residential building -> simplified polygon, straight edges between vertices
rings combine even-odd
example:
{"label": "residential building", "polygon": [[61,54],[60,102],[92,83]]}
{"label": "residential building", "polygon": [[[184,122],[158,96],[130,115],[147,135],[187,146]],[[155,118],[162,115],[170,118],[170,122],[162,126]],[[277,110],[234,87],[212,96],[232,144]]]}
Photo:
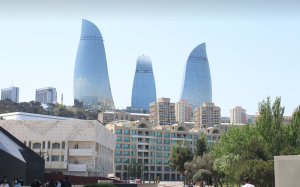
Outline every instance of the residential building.
{"label": "residential building", "polygon": [[191,102],[192,110],[196,107],[202,106],[204,102],[212,103],[212,91],[211,78],[209,64],[206,52],[206,47],[205,43],[203,43],[194,48],[190,54],[187,60],[184,71],[181,91],[180,100],[186,100],[189,104]]}
{"label": "residential building", "polygon": [[136,69],[134,79],[132,90],[131,105],[131,107],[133,107],[136,109],[142,109],[148,111],[149,111],[149,104],[156,101],[156,92],[155,81],[152,67],[152,63],[151,58],[145,55],[143,55],[138,57],[136,65]]}
{"label": "residential building", "polygon": [[230,117],[221,117],[221,123],[230,123]]}
{"label": "residential building", "polygon": [[[167,181],[170,180],[174,181],[179,180],[179,173],[170,167],[168,160],[171,154],[172,145],[177,145],[178,141],[182,143],[185,139],[189,141],[189,146],[193,153],[195,152],[198,138],[202,132],[207,137],[208,145],[216,141],[220,136],[221,131],[220,126],[216,127],[212,127],[205,129],[191,129],[184,125],[172,124],[174,125],[154,126],[149,122],[145,120],[132,122],[132,121],[112,122],[110,124],[106,124],[106,128],[115,133],[117,137],[115,156],[115,166],[116,176],[122,180],[126,180],[130,177],[139,177],[144,181],[152,180],[157,177],[161,180]],[[129,167],[133,164],[137,164],[142,167],[142,176],[131,173]]]}
{"label": "residential building", "polygon": [[230,123],[244,123],[244,125],[247,121],[247,117],[246,110],[242,108],[239,106],[236,107],[232,109],[230,109]]}
{"label": "residential building", "polygon": [[47,88],[36,89],[36,93],[35,100],[37,101],[45,104],[52,103],[56,100],[56,88],[50,87],[45,87]]}
{"label": "residential building", "polygon": [[8,113],[0,114],[0,120],[81,120],[79,119],[73,118],[69,118],[56,116],[46,115],[30,113],[22,112],[15,112],[11,113]]}
{"label": "residential building", "polygon": [[221,124],[221,109],[213,103],[208,103],[204,102],[203,105],[194,109],[194,118],[195,128],[204,128],[213,127]]}
{"label": "residential building", "polygon": [[191,122],[192,120],[192,113],[191,104],[184,100],[179,101],[181,102],[176,102],[175,105],[175,114],[176,120],[178,123],[185,122]]}
{"label": "residential building", "polygon": [[256,116],[254,115],[247,115],[247,122],[252,124],[256,124],[255,123]]}
{"label": "residential building", "polygon": [[102,124],[95,120],[80,120],[76,121],[66,120],[0,120],[0,126],[2,127],[34,151],[45,159],[45,173],[62,173],[66,175],[85,176],[102,176],[107,177],[109,174],[114,172],[114,153],[116,142],[116,135],[103,126]]}
{"label": "residential building", "polygon": [[83,19],[82,22],[81,36],[78,48],[75,62],[74,77],[73,87],[74,95],[74,105],[80,108],[83,108],[95,111],[100,110],[104,111],[109,110],[113,111],[115,108],[112,96],[108,72],[105,50],[103,42],[103,38],[99,30],[96,25],[91,22],[87,20]]}
{"label": "residential building", "polygon": [[0,166],[1,164],[0,175],[3,176],[7,176],[7,179],[10,183],[10,185],[14,185],[12,183],[16,176],[21,177],[25,186],[30,186],[33,180],[37,178],[42,181],[44,181],[45,165],[45,160],[25,145],[13,135],[6,130],[0,127]]}
{"label": "residential building", "polygon": [[170,125],[175,124],[175,119],[176,121],[175,114],[175,103],[171,103],[170,100],[170,98],[158,98],[158,101],[156,102],[150,103],[150,119],[149,117],[150,122],[154,124],[155,126],[158,125]]}
{"label": "residential building", "polygon": [[15,102],[18,103],[19,103],[19,87],[11,87],[7,88],[1,89],[1,100],[5,100],[6,98],[10,99]]}
{"label": "residential building", "polygon": [[110,122],[115,121],[122,120],[135,121],[145,119],[147,121],[149,121],[149,118],[150,114],[134,113],[128,113],[124,111],[119,111],[121,112],[102,112],[98,114],[98,120],[102,123]]}
{"label": "residential building", "polygon": [[[251,122],[249,121],[254,121],[251,123],[255,124],[255,120],[259,118],[260,114],[259,112],[255,112],[257,113],[254,115],[247,115],[248,121],[250,124]],[[291,123],[292,118],[293,114],[292,112],[289,116],[283,116],[283,122],[286,123]]]}

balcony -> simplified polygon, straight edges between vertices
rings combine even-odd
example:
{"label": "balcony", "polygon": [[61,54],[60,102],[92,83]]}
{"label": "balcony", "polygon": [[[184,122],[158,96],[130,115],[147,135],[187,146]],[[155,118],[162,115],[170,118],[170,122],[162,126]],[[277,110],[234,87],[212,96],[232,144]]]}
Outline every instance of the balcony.
{"label": "balcony", "polygon": [[68,171],[79,172],[86,172],[87,170],[87,165],[85,164],[68,164]]}
{"label": "balcony", "polygon": [[149,152],[149,149],[143,148],[138,148],[138,152]]}
{"label": "balcony", "polygon": [[149,144],[149,140],[147,141],[138,141],[138,144],[141,145],[148,145]]}
{"label": "balcony", "polygon": [[69,149],[69,156],[93,156],[93,150],[91,149]]}

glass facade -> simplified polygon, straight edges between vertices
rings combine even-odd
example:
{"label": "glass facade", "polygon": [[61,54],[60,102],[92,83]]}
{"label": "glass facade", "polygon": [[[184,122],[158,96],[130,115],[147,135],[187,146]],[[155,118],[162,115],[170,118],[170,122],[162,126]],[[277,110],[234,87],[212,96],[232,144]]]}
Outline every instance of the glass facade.
{"label": "glass facade", "polygon": [[185,100],[192,104],[192,110],[196,107],[202,106],[203,102],[212,102],[212,91],[211,78],[209,64],[206,52],[206,46],[204,42],[195,48],[190,54],[186,63],[184,70],[183,80],[182,85],[180,99],[178,100]]}
{"label": "glass facade", "polygon": [[154,76],[152,68],[152,63],[150,57],[143,55],[138,57],[136,67],[132,91],[131,106],[135,108],[135,109],[139,109],[141,108],[145,110],[149,111],[149,104],[153,102],[156,102],[156,90]]}
{"label": "glass facade", "polygon": [[91,22],[83,19],[82,24],[81,36],[78,48],[75,62],[74,77],[73,87],[74,97],[74,105],[81,108],[85,108],[93,110],[113,110],[115,109],[110,86],[107,64],[105,51],[102,36],[98,28]]}

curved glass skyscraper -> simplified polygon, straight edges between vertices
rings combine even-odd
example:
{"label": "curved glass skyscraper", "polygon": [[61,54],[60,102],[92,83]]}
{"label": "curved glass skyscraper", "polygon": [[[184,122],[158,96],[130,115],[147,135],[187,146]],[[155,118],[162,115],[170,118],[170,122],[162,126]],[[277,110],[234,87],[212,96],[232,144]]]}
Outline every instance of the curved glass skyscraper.
{"label": "curved glass skyscraper", "polygon": [[106,57],[102,36],[98,28],[91,22],[83,19],[82,22],[81,36],[78,48],[77,53],[75,64],[74,77],[73,89],[74,93],[74,104],[81,108],[85,108],[95,110],[113,110],[115,109],[111,91],[108,73]]}
{"label": "curved glass skyscraper", "polygon": [[212,90],[210,70],[207,56],[206,51],[206,47],[205,43],[203,43],[194,48],[190,54],[186,63],[184,71],[180,99],[178,100],[185,100],[191,104],[192,110],[196,107],[201,106],[205,102],[212,102]]}
{"label": "curved glass skyscraper", "polygon": [[149,110],[149,104],[152,102],[156,102],[156,90],[154,76],[152,67],[152,63],[150,57],[144,55],[140,56],[139,56],[137,60],[136,69],[133,86],[132,90],[131,107],[135,107],[133,108],[138,109],[142,108],[144,110],[150,111]]}

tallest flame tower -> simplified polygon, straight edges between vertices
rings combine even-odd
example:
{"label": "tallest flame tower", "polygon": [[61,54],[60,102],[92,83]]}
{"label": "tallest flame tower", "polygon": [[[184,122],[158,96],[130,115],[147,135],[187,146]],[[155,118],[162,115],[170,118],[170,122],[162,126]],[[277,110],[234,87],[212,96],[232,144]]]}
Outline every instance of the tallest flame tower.
{"label": "tallest flame tower", "polygon": [[107,64],[105,50],[102,36],[99,30],[96,25],[89,21],[83,19],[82,24],[81,35],[76,57],[74,73],[73,91],[74,93],[74,105],[79,106],[77,107],[93,110],[113,110],[115,109],[110,86]]}

